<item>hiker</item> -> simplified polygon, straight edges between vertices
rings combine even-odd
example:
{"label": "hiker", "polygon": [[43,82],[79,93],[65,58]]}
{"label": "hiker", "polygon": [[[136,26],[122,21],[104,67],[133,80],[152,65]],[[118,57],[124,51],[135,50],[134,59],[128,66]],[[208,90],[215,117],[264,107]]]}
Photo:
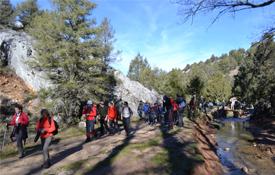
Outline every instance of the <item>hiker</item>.
{"label": "hiker", "polygon": [[163,106],[162,108],[162,105],[159,103],[157,103],[157,122],[161,124],[162,122]]}
{"label": "hiker", "polygon": [[169,126],[171,129],[172,125],[172,106],[171,101],[169,97],[165,95],[163,98],[163,102],[164,116],[164,120],[165,124]]}
{"label": "hiker", "polygon": [[153,123],[154,125],[156,121],[159,122],[160,122],[160,116],[161,112],[159,106],[159,105],[157,102],[155,103],[154,104],[151,108],[152,110],[152,114],[151,115],[153,116],[152,121],[153,119]]}
{"label": "hiker", "polygon": [[183,119],[184,115],[183,117],[185,106],[186,108],[186,102],[182,95],[177,94],[177,96],[176,103],[177,103],[179,107],[178,112],[178,120],[179,118],[178,126],[183,127],[184,123],[183,124]]}
{"label": "hiker", "polygon": [[117,113],[117,120],[115,122],[115,130],[119,133],[120,133],[120,129],[118,121],[121,121],[122,119],[121,115],[123,106],[123,102],[121,96],[120,98],[116,100],[115,105]]}
{"label": "hiker", "polygon": [[236,97],[232,97],[230,100],[231,104],[231,110],[235,110],[235,104],[237,100],[237,98]]}
{"label": "hiker", "polygon": [[99,120],[100,124],[100,132],[102,137],[105,133],[107,130],[109,133],[109,129],[106,121],[105,120],[105,119],[107,115],[108,109],[108,104],[106,104],[106,102],[101,101],[98,107]]}
{"label": "hiker", "polygon": [[152,104],[153,105],[149,104],[149,109],[148,113],[149,121],[148,119],[149,124],[148,122],[149,125],[154,125],[155,124],[155,120],[156,116],[154,109],[154,105]]}
{"label": "hiker", "polygon": [[147,101],[145,104],[144,102],[143,109],[143,110],[145,122],[149,122],[150,109],[150,105]]}
{"label": "hiker", "polygon": [[122,115],[123,123],[126,134],[126,136],[129,136],[130,134],[130,118],[132,117],[133,113],[131,109],[128,105],[128,102],[124,102],[123,108],[122,109],[122,113],[121,113]]}
{"label": "hiker", "polygon": [[110,133],[111,134],[113,135],[115,132],[115,124],[117,120],[117,110],[114,104],[114,102],[110,102],[109,104],[107,116],[106,116],[105,120],[108,120]]}
{"label": "hiker", "polygon": [[169,99],[171,100],[172,108],[173,109],[172,112],[172,116],[173,120],[172,118],[173,123],[178,124],[178,111],[179,107],[175,100],[173,98]]}
{"label": "hiker", "polygon": [[143,101],[140,101],[137,109],[138,115],[140,118],[141,120],[143,117],[143,105],[144,105]]}
{"label": "hiker", "polygon": [[193,95],[189,103],[189,117],[193,117],[194,118],[195,117],[196,103],[196,99],[195,95]]}
{"label": "hiker", "polygon": [[16,139],[16,143],[19,154],[19,157],[20,159],[24,157],[25,156],[24,153],[23,140],[25,144],[27,137],[28,139],[27,127],[29,123],[29,118],[27,114],[23,112],[23,108],[21,105],[17,104],[15,104],[15,113],[13,116],[11,122],[6,126],[14,126],[11,136],[12,142],[14,136]]}
{"label": "hiker", "polygon": [[49,151],[49,147],[53,138],[53,133],[56,129],[55,123],[53,117],[51,117],[49,111],[46,109],[42,109],[41,112],[41,117],[38,121],[36,125],[36,130],[39,134],[40,136],[43,153],[43,168],[49,168],[51,165]]}
{"label": "hiker", "polygon": [[201,111],[205,113],[207,113],[206,108],[207,108],[207,104],[206,99],[202,96],[201,95],[200,102],[199,106]]}
{"label": "hiker", "polygon": [[95,121],[97,114],[97,109],[96,104],[94,104],[90,99],[89,101],[88,99],[87,104],[84,108],[82,113],[86,118],[86,139],[85,141],[86,143],[91,141],[92,137],[95,136],[94,125],[95,125]]}

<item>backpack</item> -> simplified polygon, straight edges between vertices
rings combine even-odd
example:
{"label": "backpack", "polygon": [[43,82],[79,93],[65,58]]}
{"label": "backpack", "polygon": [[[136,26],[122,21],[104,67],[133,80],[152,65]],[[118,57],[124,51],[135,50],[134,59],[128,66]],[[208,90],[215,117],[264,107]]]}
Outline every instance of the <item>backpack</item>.
{"label": "backpack", "polygon": [[186,104],[184,100],[179,104],[179,108],[182,109],[186,107]]}
{"label": "backpack", "polygon": [[146,113],[150,112],[149,111],[150,106],[147,104],[146,103],[143,107],[143,111]]}
{"label": "backpack", "polygon": [[53,135],[57,135],[58,133],[59,126],[57,122],[55,121],[57,120],[52,120],[54,121],[55,129],[52,133]]}

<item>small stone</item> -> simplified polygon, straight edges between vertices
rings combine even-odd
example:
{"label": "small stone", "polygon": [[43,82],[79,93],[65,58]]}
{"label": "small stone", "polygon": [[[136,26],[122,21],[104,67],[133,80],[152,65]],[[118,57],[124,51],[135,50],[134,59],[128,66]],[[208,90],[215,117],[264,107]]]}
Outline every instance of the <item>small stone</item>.
{"label": "small stone", "polygon": [[248,174],[249,172],[248,168],[244,166],[244,167],[241,168],[241,169],[244,173]]}
{"label": "small stone", "polygon": [[224,148],[224,151],[229,151],[231,149],[227,147],[228,148]]}

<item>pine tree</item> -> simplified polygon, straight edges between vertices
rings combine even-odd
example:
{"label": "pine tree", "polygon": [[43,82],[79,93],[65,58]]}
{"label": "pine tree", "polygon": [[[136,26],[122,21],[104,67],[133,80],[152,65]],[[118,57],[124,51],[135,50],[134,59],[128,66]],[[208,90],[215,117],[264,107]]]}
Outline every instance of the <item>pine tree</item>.
{"label": "pine tree", "polygon": [[[38,58],[31,63],[34,66],[38,66],[46,71],[49,78],[50,78],[54,85],[51,95],[52,98],[61,101],[63,104],[63,111],[66,117],[76,117],[79,111],[80,105],[83,101],[90,99],[97,100],[109,94],[112,89],[110,86],[110,80],[112,80],[112,76],[107,73],[106,68],[106,57],[108,57],[110,52],[110,48],[106,51],[104,50],[105,46],[100,39],[102,34],[102,30],[106,30],[106,28],[103,29],[102,26],[97,26],[94,19],[90,16],[90,12],[96,7],[95,4],[87,0],[54,0],[55,10],[56,11],[46,12],[39,16],[36,16],[29,31],[35,36],[38,41],[36,47]],[[111,48],[111,44],[106,39],[105,43],[108,43]]]}
{"label": "pine tree", "polygon": [[37,0],[25,0],[16,7],[16,16],[17,16],[19,21],[23,24],[24,28],[25,28],[29,25],[36,15],[38,15],[39,11],[37,3]]}
{"label": "pine tree", "polygon": [[3,26],[3,27],[7,27],[12,23],[13,17],[13,13],[14,11],[12,6],[10,2],[10,0],[0,0],[0,27]]}
{"label": "pine tree", "polygon": [[194,76],[190,81],[188,85],[187,86],[187,92],[191,95],[197,95],[195,96],[200,97],[201,94],[204,87],[204,83],[201,79],[200,77],[196,76]]}
{"label": "pine tree", "polygon": [[141,78],[141,74],[144,69],[149,68],[151,69],[149,64],[146,58],[143,58],[143,57],[139,52],[136,57],[130,62],[128,74],[127,76],[131,79],[137,81],[139,81],[140,83]]}
{"label": "pine tree", "polygon": [[275,99],[274,101],[275,93],[275,58],[275,44],[274,40],[275,32],[267,32],[260,41],[256,43],[249,49],[249,53],[247,58],[247,62],[240,67],[238,75],[235,78],[233,92],[242,100],[246,102],[254,105],[256,110],[256,114],[264,114],[264,116],[273,115],[275,114]]}

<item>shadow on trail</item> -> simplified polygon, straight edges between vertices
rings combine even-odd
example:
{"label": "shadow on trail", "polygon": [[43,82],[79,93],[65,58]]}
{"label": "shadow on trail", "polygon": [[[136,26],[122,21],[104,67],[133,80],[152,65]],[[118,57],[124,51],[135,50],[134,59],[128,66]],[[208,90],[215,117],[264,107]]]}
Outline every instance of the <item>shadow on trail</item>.
{"label": "shadow on trail", "polygon": [[[205,162],[198,157],[199,154],[194,146],[196,142],[184,142],[179,140],[175,135],[175,134],[169,132],[169,130],[163,126],[160,126],[161,133],[163,140],[163,148],[167,151],[168,155],[168,161],[167,159],[168,164],[162,167],[159,167],[166,171],[161,173],[163,173],[173,175],[177,175],[190,174],[194,171],[195,167]],[[195,148],[193,149],[189,149],[191,148]]]}
{"label": "shadow on trail", "polygon": [[[136,131],[140,129],[140,126],[142,122],[138,122],[136,126],[133,130],[133,133],[128,137],[124,139],[122,144],[119,145],[112,149],[111,153],[103,160],[99,162],[90,170],[89,170],[83,174],[85,175],[96,174],[96,175],[107,174],[111,172],[112,172],[112,162],[115,157],[119,155],[119,154],[125,147],[129,145],[131,140],[135,137],[134,135]],[[80,167],[82,167],[81,165]]]}
{"label": "shadow on trail", "polygon": [[[33,156],[41,154],[41,144],[37,144],[33,146],[27,146],[24,148],[25,152],[25,157],[28,158],[32,157]],[[9,160],[1,162],[1,165],[5,165],[10,164],[16,161],[21,161],[21,159],[16,159],[18,160]],[[59,143],[60,141],[60,139],[55,139],[51,144],[51,145],[55,145]]]}
{"label": "shadow on trail", "polygon": [[[77,146],[72,147],[60,152],[55,155],[51,157],[51,161],[53,165],[61,161],[67,157],[81,150],[82,150],[83,146],[84,143],[80,143],[80,144],[75,145]],[[43,162],[39,163],[38,162],[38,166],[32,169],[27,173],[25,174],[28,175],[34,174],[38,173],[43,170],[42,165],[41,167],[42,163]]]}

